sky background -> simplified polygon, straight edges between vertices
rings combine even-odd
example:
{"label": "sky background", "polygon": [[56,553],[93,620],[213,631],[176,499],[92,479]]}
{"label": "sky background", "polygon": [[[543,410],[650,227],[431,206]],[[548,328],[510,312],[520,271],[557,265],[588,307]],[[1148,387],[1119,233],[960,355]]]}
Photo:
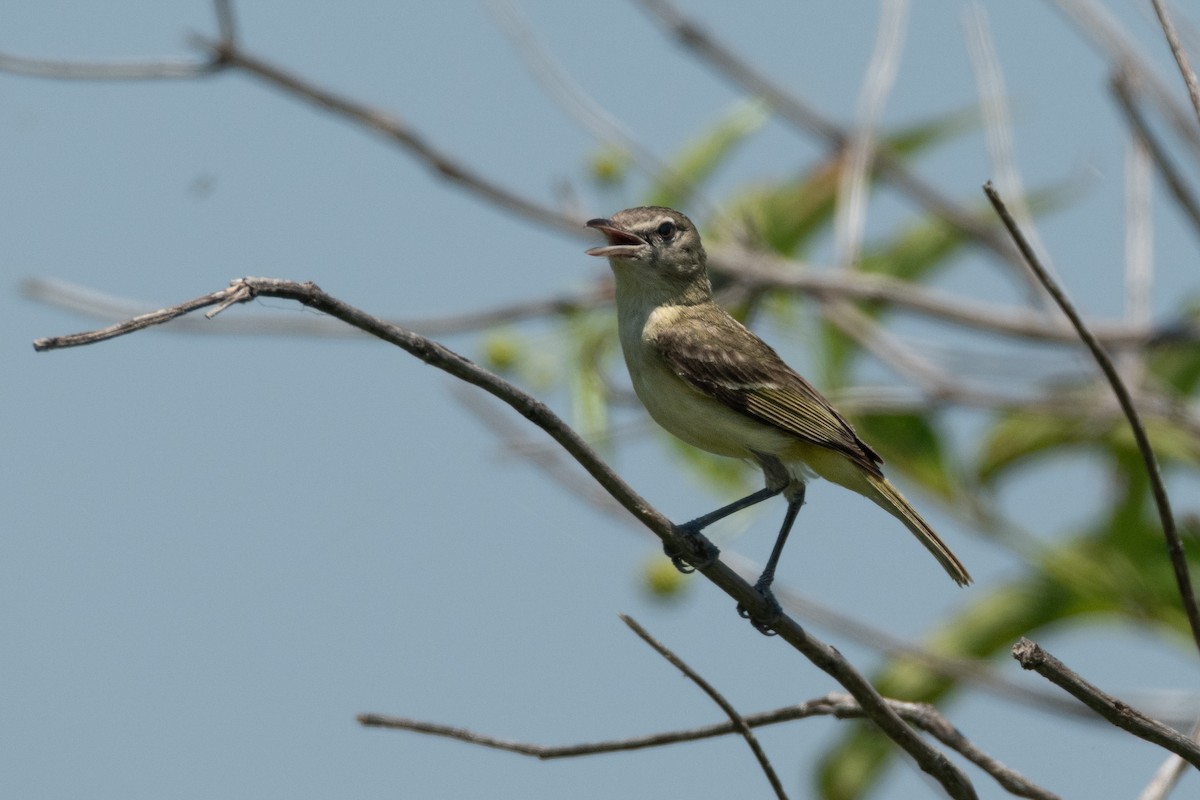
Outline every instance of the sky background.
{"label": "sky background", "polygon": [[[616,738],[719,721],[719,711],[617,620],[630,612],[748,713],[794,703],[840,688],[784,644],[757,635],[714,588],[696,581],[681,604],[654,602],[639,583],[654,542],[592,509],[519,460],[455,399],[451,379],[395,349],[364,340],[191,336],[156,330],[73,351],[33,354],[32,339],[95,327],[89,320],[21,297],[22,278],[58,278],[161,306],[210,292],[245,274],[306,280],[371,313],[401,319],[436,317],[584,290],[607,266],[582,254],[594,237],[542,230],[459,191],[377,137],[237,74],[163,82],[63,82],[0,74],[0,360],[7,378],[0,386],[0,796],[19,798],[762,796],[769,789],[744,744],[733,739],[550,763],[407,733],[361,729],[354,715],[368,711],[410,716],[547,745]],[[605,192],[589,188],[586,165],[598,144],[543,93],[485,7],[474,3],[311,2],[239,2],[237,10],[244,48],[329,88],[389,111],[486,176],[551,205],[569,196],[588,217],[639,203],[642,182]],[[1123,126],[1106,89],[1106,64],[1049,3],[985,3],[1014,111],[1017,162],[1028,187],[1072,180],[1082,188],[1070,206],[1040,221],[1040,232],[1067,286],[1087,314],[1123,314]],[[578,83],[659,156],[668,156],[744,98],[674,45],[631,4],[519,3],[531,28]],[[783,584],[898,635],[917,638],[965,600],[927,554],[872,504],[818,483],[780,569]],[[841,123],[852,121],[879,14],[876,3],[696,3],[683,6],[767,73]],[[1165,754],[1101,725],[1071,722],[972,692],[948,704],[948,717],[982,748],[1050,789],[1075,797],[1136,796]],[[0,8],[0,53],[71,59],[189,57],[188,34],[216,31],[207,2],[41,2]],[[883,122],[900,126],[977,103],[958,1],[914,3],[903,61]],[[1196,686],[1196,655],[1129,626],[1098,626],[1038,637],[1062,659],[1116,694]],[[1087,518],[1100,471],[1082,458],[1052,462],[1001,488],[1000,503],[1038,534]],[[653,436],[633,436],[607,455],[632,485],[672,519],[689,519],[719,503]],[[824,150],[775,121],[740,148],[709,194],[801,170]],[[1194,238],[1159,196],[1153,309],[1166,315],[1195,284]],[[793,798],[806,796],[814,760],[844,722],[810,719],[760,733]],[[920,173],[953,197],[982,202],[979,186],[993,175],[982,136],[973,132],[919,161]],[[983,585],[1019,573],[1021,564],[934,509],[929,518]],[[1127,34],[1143,44],[1173,88],[1179,84],[1148,3],[1111,3]],[[782,503],[732,521],[721,543],[754,559],[766,557]],[[979,299],[1017,299],[984,260],[966,259],[940,286]],[[881,798],[922,797],[928,780],[911,765],[894,764]],[[832,631],[813,628],[865,670],[880,656]],[[266,300],[224,314],[305,317],[293,303]],[[912,210],[884,196],[867,227],[882,232]],[[519,329],[526,343],[553,349],[561,329],[536,322]],[[1072,372],[1088,363],[1062,351],[1039,357]],[[477,335],[444,339],[469,357],[481,353]],[[548,386],[539,395],[567,416],[567,394]],[[968,767],[983,798],[1003,794],[988,778]],[[1192,484],[1178,483],[1179,511],[1194,510]],[[1004,674],[1045,689],[1005,658]]]}

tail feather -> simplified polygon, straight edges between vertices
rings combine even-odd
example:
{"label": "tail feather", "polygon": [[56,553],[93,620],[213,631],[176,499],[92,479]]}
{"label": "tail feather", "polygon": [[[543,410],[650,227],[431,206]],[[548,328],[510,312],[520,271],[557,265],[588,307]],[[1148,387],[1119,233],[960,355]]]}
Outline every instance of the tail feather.
{"label": "tail feather", "polygon": [[948,547],[900,493],[897,489],[884,478],[865,473],[861,473],[872,491],[863,493],[903,523],[934,556],[950,576],[961,586],[969,584],[972,580],[966,569]]}

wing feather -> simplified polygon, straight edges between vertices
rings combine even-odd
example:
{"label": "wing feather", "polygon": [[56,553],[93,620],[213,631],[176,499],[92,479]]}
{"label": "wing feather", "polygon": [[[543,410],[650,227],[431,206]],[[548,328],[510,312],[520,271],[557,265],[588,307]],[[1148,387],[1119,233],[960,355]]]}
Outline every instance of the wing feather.
{"label": "wing feather", "polygon": [[654,333],[652,341],[658,352],[680,378],[694,388],[765,423],[775,426],[807,442],[842,453],[870,474],[880,475],[881,457],[858,437],[852,427],[809,382],[789,367],[770,346],[734,319],[723,313],[718,317],[689,313],[685,310]]}

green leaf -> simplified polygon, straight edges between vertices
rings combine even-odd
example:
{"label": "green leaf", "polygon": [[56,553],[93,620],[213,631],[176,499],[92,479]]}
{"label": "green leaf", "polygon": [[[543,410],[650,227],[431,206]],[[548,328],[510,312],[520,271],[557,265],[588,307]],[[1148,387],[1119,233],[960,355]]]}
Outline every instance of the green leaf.
{"label": "green leaf", "polygon": [[[818,233],[827,229],[832,218],[841,161],[835,158],[820,163],[814,168],[795,178],[751,189],[737,198],[725,208],[721,215],[730,220],[732,229],[747,229],[763,248],[785,255],[796,255]],[[714,240],[721,230],[718,226],[714,231]]]}
{"label": "green leaf", "polygon": [[[845,165],[842,152],[834,152],[829,157],[797,176],[750,189],[728,205],[721,214],[730,220],[732,229],[747,229],[766,248],[783,255],[796,256],[819,234],[828,231],[832,221],[841,172]],[[962,111],[937,117],[897,131],[886,136],[883,143],[896,155],[904,157],[914,155],[969,128],[978,119],[975,113]]]}

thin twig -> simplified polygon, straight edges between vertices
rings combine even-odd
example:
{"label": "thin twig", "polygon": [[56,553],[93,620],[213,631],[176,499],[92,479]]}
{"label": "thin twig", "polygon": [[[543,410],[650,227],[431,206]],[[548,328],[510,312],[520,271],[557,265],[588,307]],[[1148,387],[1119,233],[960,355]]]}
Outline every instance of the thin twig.
{"label": "thin twig", "polygon": [[687,176],[680,174],[643,144],[606,109],[579,86],[537,38],[524,17],[511,0],[488,0],[486,5],[521,58],[528,73],[572,119],[602,142],[624,150],[643,172],[667,184],[705,216],[704,211],[713,209],[712,203],[697,195],[697,187]]}
{"label": "thin twig", "polygon": [[192,38],[195,44],[206,49],[215,60],[228,67],[237,69],[261,79],[315,105],[350,119],[383,135],[426,166],[437,176],[477,194],[496,207],[554,229],[579,235],[582,222],[487,179],[450,155],[439,150],[404,121],[384,111],[324,89],[300,77],[224,41],[215,41],[198,36]]}
{"label": "thin twig", "polygon": [[984,191],[1038,278],[1069,319],[1094,357],[1108,381],[1129,423],[1146,469],[1166,540],[1168,556],[1173,567],[1184,610],[1189,622],[1195,643],[1200,649],[1200,613],[1191,581],[1185,552],[1175,521],[1156,457],[1129,391],[1105,350],[1085,324],[1064,292],[1042,266],[999,195],[989,182],[983,186]]}
{"label": "thin twig", "polygon": [[1194,110],[1197,116],[1197,121],[1200,122],[1200,84],[1194,71],[1191,66],[1186,52],[1181,42],[1173,21],[1160,0],[1151,0],[1171,51],[1174,57],[1186,87]]}
{"label": "thin twig", "polygon": [[951,797],[961,800],[978,797],[966,776],[942,753],[920,738],[895,712],[868,681],[840,652],[807,633],[794,619],[784,613],[772,618],[775,611],[760,593],[730,567],[707,553],[698,553],[695,535],[685,535],[625,482],[594,453],[584,440],[547,406],[511,384],[434,341],[382,321],[321,291],[315,284],[265,278],[241,278],[226,289],[147,316],[150,320],[136,320],[95,332],[35,340],[35,349],[44,350],[94,343],[160,323],[191,310],[223,303],[232,295],[267,296],[291,299],[330,315],[402,349],[421,360],[498,397],[553,438],[592,475],[595,480],[671,549],[684,554],[698,571],[757,618],[770,620],[773,631],[850,692],[881,731],[907,752],[921,769],[937,780]]}
{"label": "thin twig", "polygon": [[[841,296],[858,300],[877,301],[959,325],[1018,338],[1059,343],[1078,342],[1078,337],[1069,324],[1024,310],[1012,310],[990,303],[983,303],[882,274],[811,268],[803,263],[759,251],[728,245],[715,248],[709,255],[709,264],[713,270],[749,284],[756,289],[785,289],[816,296],[824,295]],[[1140,345],[1154,338],[1156,332],[1149,329],[1133,329],[1123,322],[1111,323],[1095,323],[1097,333],[1107,344]],[[1187,331],[1187,335],[1196,335],[1198,331]]]}
{"label": "thin twig", "polygon": [[[1187,768],[1187,762],[1178,755],[1171,754],[1164,762],[1155,773],[1147,785],[1138,796],[1137,800],[1166,800],[1180,779]],[[1200,743],[1200,724],[1194,724],[1191,731],[1191,740]]]}
{"label": "thin twig", "polygon": [[782,784],[757,739],[741,715],[721,693],[673,652],[653,637],[638,623],[630,616],[622,614],[620,618],[639,637],[708,695],[729,718],[733,727],[744,739],[754,755],[779,800],[787,800],[787,796]]}
{"label": "thin twig", "polygon": [[[518,302],[471,312],[389,321],[396,325],[426,335],[440,336],[478,331],[524,320],[567,315],[600,307],[612,303],[611,285],[605,282],[578,294],[567,294]],[[106,322],[121,321],[153,310],[147,302],[111,295],[58,279],[30,278],[23,281],[20,288],[24,296],[51,306],[72,311]],[[218,326],[208,325],[202,319],[180,318],[171,331],[217,335],[276,335],[339,338],[361,337],[363,333],[334,320],[311,314],[300,318],[265,315],[243,315],[225,320]]]}
{"label": "thin twig", "polygon": [[188,59],[167,59],[121,60],[98,62],[70,61],[57,59],[39,59],[0,53],[0,71],[32,77],[60,80],[85,80],[108,81],[176,79],[191,79],[207,76],[221,70],[224,65],[214,60],[197,61]]}
{"label": "thin twig", "polygon": [[1131,84],[1132,79],[1127,71],[1121,70],[1114,73],[1110,85],[1121,108],[1135,135],[1147,149],[1168,189],[1192,224],[1193,231],[1200,235],[1200,202],[1181,172],[1168,155],[1166,149],[1153,133],[1133,95]]}
{"label": "thin twig", "polygon": [[1035,671],[1075,697],[1112,724],[1182,757],[1195,767],[1200,768],[1200,745],[1171,728],[1141,713],[1124,702],[1105,693],[1083,679],[1035,643],[1023,637],[1012,647],[1012,655],[1024,669]]}
{"label": "thin twig", "polygon": [[[360,714],[357,720],[364,726],[403,730],[455,739],[464,742],[548,760],[636,750],[702,740],[737,733],[734,723],[727,722],[690,729],[608,741],[561,746],[541,745],[491,737],[464,729],[400,717],[378,714]],[[1014,795],[1042,800],[1057,800],[1057,795],[1035,784],[981,751],[960,733],[932,705],[887,699],[887,704],[906,721],[928,732],[978,766]],[[741,717],[752,728],[816,717],[833,717],[837,719],[861,719],[866,717],[861,707],[849,695],[833,693],[807,702]]]}
{"label": "thin twig", "polygon": [[1184,107],[1177,103],[1174,92],[1166,85],[1126,33],[1121,25],[1103,5],[1089,0],[1051,0],[1056,7],[1105,55],[1111,60],[1115,68],[1132,72],[1139,86],[1145,86],[1149,96],[1161,109],[1168,121],[1195,158],[1200,159],[1200,132],[1195,124],[1194,114],[1189,114]]}
{"label": "thin twig", "polygon": [[235,45],[238,40],[236,18],[233,8],[233,0],[214,0],[214,10],[217,22],[219,39],[231,47]]}

